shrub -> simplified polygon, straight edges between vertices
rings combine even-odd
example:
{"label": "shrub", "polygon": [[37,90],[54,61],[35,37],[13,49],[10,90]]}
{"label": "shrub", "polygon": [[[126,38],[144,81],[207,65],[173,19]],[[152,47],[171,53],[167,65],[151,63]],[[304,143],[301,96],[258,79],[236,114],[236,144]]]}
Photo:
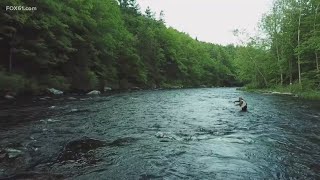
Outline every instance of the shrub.
{"label": "shrub", "polygon": [[22,93],[25,89],[26,80],[20,75],[16,74],[8,74],[4,72],[0,72],[0,89],[2,93],[4,93],[8,91],[18,93]]}
{"label": "shrub", "polygon": [[99,81],[95,73],[91,71],[89,71],[87,72],[88,84],[88,89],[96,89],[98,87],[99,83]]}
{"label": "shrub", "polygon": [[96,74],[93,72],[87,69],[85,69],[81,71],[79,70],[75,71],[71,76],[72,82],[71,88],[74,90],[81,91],[86,91],[90,90],[95,89],[99,86],[99,81]]}
{"label": "shrub", "polygon": [[41,87],[36,79],[32,78],[33,79],[25,79],[25,85],[22,93],[27,94],[40,94],[42,90],[43,91],[45,88],[46,87]]}
{"label": "shrub", "polygon": [[65,77],[61,76],[56,76],[50,75],[47,80],[47,84],[50,88],[54,88],[65,91],[66,89],[67,91],[70,87],[70,83]]}

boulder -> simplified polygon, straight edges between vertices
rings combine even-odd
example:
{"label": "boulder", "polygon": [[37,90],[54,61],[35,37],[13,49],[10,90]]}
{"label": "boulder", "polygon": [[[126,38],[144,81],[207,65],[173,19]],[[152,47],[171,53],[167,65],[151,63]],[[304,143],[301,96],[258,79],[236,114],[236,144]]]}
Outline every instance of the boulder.
{"label": "boulder", "polygon": [[183,87],[181,86],[173,86],[170,88],[175,89],[181,89]]}
{"label": "boulder", "polygon": [[11,95],[7,94],[3,97],[6,99],[11,100],[15,99],[15,97]]}
{"label": "boulder", "polygon": [[51,93],[55,95],[62,95],[63,93],[64,92],[53,88],[48,88],[47,90]]}
{"label": "boulder", "polygon": [[101,94],[101,92],[97,90],[92,90],[94,91],[90,91],[90,92],[86,94],[89,95],[97,95]]}
{"label": "boulder", "polygon": [[141,88],[135,86],[133,87],[129,88],[132,90],[141,90]]}
{"label": "boulder", "polygon": [[104,91],[111,91],[113,89],[110,87],[104,87]]}
{"label": "boulder", "polygon": [[292,93],[288,92],[271,92],[271,94],[284,95],[294,95]]}

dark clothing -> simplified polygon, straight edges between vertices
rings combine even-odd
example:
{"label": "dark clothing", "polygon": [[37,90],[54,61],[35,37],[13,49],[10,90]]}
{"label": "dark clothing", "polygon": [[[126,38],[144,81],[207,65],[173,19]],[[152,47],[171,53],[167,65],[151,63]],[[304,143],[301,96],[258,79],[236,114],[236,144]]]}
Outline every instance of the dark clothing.
{"label": "dark clothing", "polygon": [[236,102],[240,102],[239,103],[238,105],[241,107],[241,111],[247,111],[247,103],[242,99],[238,101],[234,101]]}
{"label": "dark clothing", "polygon": [[243,108],[242,106],[242,111],[247,111],[247,106],[246,104]]}

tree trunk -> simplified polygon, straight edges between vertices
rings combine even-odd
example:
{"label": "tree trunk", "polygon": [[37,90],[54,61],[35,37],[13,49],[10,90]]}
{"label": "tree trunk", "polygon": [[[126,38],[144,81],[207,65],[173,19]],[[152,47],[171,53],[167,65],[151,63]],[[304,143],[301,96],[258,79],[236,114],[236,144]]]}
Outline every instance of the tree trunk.
{"label": "tree trunk", "polygon": [[16,33],[15,30],[11,36],[11,39],[9,43],[10,47],[9,54],[9,71],[11,74],[12,70],[12,57],[14,46],[13,48],[14,44],[14,42]]}
{"label": "tree trunk", "polygon": [[[298,38],[297,36],[298,49],[300,46],[300,33],[301,29],[300,31],[301,20],[302,12],[301,1],[300,4],[299,8],[300,10],[298,24]],[[301,56],[299,51],[298,53],[298,77],[299,83],[301,86]]]}
{"label": "tree trunk", "polygon": [[249,55],[250,58],[254,63],[256,71],[263,77],[264,83],[267,88],[268,84],[268,83],[265,77],[258,67],[257,66],[257,65],[253,58]]}
{"label": "tree trunk", "polygon": [[10,74],[12,71],[12,49],[14,48],[10,47],[9,58],[9,70]]}
{"label": "tree trunk", "polygon": [[319,53],[315,52],[316,60],[316,69],[318,73],[319,71],[319,67],[318,54]]}
{"label": "tree trunk", "polygon": [[282,68],[280,62],[280,57],[278,43],[276,46],[277,55],[277,59],[280,72],[280,83],[282,87],[283,84],[283,75]]}
{"label": "tree trunk", "polygon": [[273,33],[272,35],[274,39],[276,46],[277,63],[279,68],[280,76],[280,83],[282,87],[283,83],[283,74],[281,65],[280,61],[279,44],[279,35],[278,28],[279,30],[278,25],[279,27],[278,19],[279,15],[277,14],[279,13],[278,8],[278,4],[276,7],[276,3],[273,9]]}
{"label": "tree trunk", "polygon": [[293,78],[292,73],[292,68],[293,70],[292,65],[292,60],[290,57],[289,64],[289,80],[291,85],[292,83]]}
{"label": "tree trunk", "polygon": [[[317,18],[318,10],[320,4],[317,4],[317,6],[315,12],[314,22],[313,27],[314,27],[314,31],[313,34],[314,32],[314,37],[316,37],[316,22]],[[315,51],[315,57],[316,69],[318,73],[319,71],[319,67],[318,54],[316,49]]]}

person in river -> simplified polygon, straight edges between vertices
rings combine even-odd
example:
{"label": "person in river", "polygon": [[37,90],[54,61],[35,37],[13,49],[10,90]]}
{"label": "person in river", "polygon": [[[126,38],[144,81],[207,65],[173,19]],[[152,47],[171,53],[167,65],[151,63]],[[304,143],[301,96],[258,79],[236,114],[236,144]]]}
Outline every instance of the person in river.
{"label": "person in river", "polygon": [[234,101],[234,103],[238,102],[240,103],[235,105],[239,105],[241,107],[241,111],[247,111],[247,104],[245,100],[241,97],[240,96],[238,101]]}

